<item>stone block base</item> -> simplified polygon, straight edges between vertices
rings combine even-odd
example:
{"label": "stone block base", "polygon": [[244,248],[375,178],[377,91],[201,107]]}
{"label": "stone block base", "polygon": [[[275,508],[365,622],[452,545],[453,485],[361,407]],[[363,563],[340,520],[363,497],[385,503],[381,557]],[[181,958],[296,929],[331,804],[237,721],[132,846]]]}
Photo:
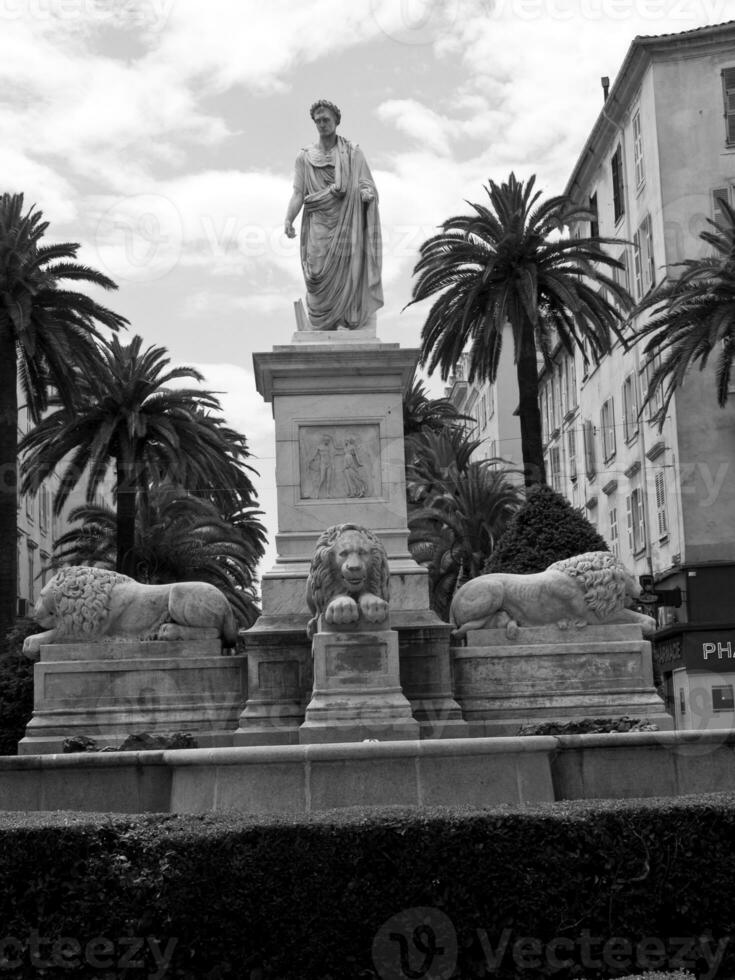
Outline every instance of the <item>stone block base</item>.
{"label": "stone block base", "polygon": [[299,731],[299,740],[302,744],[359,741],[368,739],[389,740],[418,739],[420,726],[411,713],[411,707],[400,687],[398,651],[398,635],[393,629],[355,632],[318,632],[313,639],[314,686],[311,700],[306,710],[305,720]]}
{"label": "stone block base", "polygon": [[615,718],[627,715],[648,720],[663,730],[673,728],[673,723],[653,685],[650,643],[643,640],[638,625],[616,625],[563,630],[555,626],[521,628],[516,640],[509,640],[504,629],[468,631],[467,646],[453,648],[455,691],[472,736],[514,735],[525,725],[550,721],[566,721],[588,717]]}
{"label": "stone block base", "polygon": [[233,737],[233,744],[240,746],[298,744],[300,727],[304,719],[305,707],[312,690],[312,666],[311,643],[306,634],[307,613],[288,616],[261,616],[245,636],[248,678],[248,700],[239,719],[239,726]]}
{"label": "stone block base", "polygon": [[156,733],[191,732],[201,747],[230,746],[246,696],[245,656],[222,656],[220,640],[202,641],[164,641],[56,644],[42,646],[34,677],[34,714],[19,745],[19,754],[61,753],[65,738],[80,734],[94,739],[100,748],[119,746],[128,735],[143,732]]}

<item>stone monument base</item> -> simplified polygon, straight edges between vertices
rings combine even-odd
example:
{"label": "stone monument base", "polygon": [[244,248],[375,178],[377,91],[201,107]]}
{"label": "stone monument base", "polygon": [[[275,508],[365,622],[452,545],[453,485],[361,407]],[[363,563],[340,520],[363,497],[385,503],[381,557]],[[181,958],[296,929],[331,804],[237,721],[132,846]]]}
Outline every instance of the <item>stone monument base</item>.
{"label": "stone monument base", "polygon": [[467,631],[467,646],[453,648],[455,695],[473,737],[516,735],[521,727],[536,723],[587,718],[618,718],[625,715],[648,720],[663,730],[673,728],[673,720],[654,688],[650,642],[643,640],[639,625],[607,625],[561,630],[555,626],[521,628],[516,640],[509,640],[504,629]]}
{"label": "stone monument base", "polygon": [[129,734],[191,732],[200,747],[230,746],[246,696],[246,657],[222,655],[220,640],[188,641],[164,641],[50,644],[42,646],[34,677],[34,714],[18,747],[19,755],[61,753],[65,738],[81,734],[94,739],[100,748],[119,746]]}
{"label": "stone monument base", "polygon": [[371,631],[363,630],[352,632],[318,632],[313,639],[314,685],[312,698],[306,710],[305,720],[298,731],[301,744],[362,741],[370,739],[389,741],[419,738],[419,724],[412,716],[411,707],[401,688],[399,673],[398,634],[393,629]]}

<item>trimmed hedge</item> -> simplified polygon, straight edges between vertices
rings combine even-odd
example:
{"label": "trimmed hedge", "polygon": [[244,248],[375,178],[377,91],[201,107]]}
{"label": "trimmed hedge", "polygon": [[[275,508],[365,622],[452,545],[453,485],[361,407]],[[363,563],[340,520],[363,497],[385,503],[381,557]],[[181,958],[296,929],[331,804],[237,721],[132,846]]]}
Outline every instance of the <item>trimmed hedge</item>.
{"label": "trimmed hedge", "polygon": [[544,570],[552,563],[590,551],[609,551],[608,545],[583,514],[549,486],[539,485],[529,491],[526,501],[510,521],[484,568],[485,573],[501,572],[519,574],[536,573]]}
{"label": "trimmed hedge", "polygon": [[34,664],[22,654],[23,641],[27,636],[39,631],[39,625],[30,619],[21,619],[6,635],[0,655],[0,755],[17,755],[17,742],[24,736],[26,726],[32,717],[33,707],[33,684]]}
{"label": "trimmed hedge", "polygon": [[193,816],[160,815],[0,814],[0,959],[2,977],[140,978],[145,977],[251,980],[384,980],[495,977],[506,980],[601,978],[652,970],[689,969],[700,977],[735,974],[735,877],[735,793],[668,800],[571,802],[524,808],[338,811],[293,820],[252,818],[238,814]]}

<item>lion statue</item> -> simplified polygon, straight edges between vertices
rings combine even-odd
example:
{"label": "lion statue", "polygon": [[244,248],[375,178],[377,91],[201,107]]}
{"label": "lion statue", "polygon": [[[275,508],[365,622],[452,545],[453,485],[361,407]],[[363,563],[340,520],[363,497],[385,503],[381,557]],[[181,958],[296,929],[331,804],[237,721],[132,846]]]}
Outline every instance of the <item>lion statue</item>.
{"label": "lion statue", "polygon": [[221,637],[225,647],[235,646],[237,629],[232,609],[224,594],[213,585],[203,582],[188,582],[154,585],[140,583],[124,575],[97,567],[75,566],[62,569],[43,588],[34,609],[34,618],[47,631],[27,637],[22,651],[30,659],[39,659],[41,644],[81,642],[151,640],[210,639]]}
{"label": "lion statue", "polygon": [[387,621],[390,580],[388,561],[384,546],[373,532],[356,524],[346,523],[330,527],[321,534],[317,542],[307,581],[307,603],[312,614],[307,627],[307,636],[311,639],[318,628],[320,615],[326,624],[337,626],[357,623],[362,620],[373,625]]}
{"label": "lion statue", "polygon": [[505,627],[507,636],[512,640],[518,636],[519,627],[555,624],[561,629],[606,624],[639,624],[645,637],[656,629],[655,619],[627,608],[640,593],[639,584],[615,556],[608,552],[598,551],[586,553],[553,563],[544,572],[533,574],[490,574],[477,577],[461,586],[453,598],[450,613],[451,622],[456,628],[452,636],[462,639],[469,630]]}

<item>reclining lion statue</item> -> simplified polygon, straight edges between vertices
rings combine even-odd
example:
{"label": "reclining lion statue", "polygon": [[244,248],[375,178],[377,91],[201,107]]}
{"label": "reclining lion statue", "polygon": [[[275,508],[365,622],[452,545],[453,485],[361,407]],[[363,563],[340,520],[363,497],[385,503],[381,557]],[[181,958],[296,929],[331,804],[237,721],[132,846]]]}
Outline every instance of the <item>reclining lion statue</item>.
{"label": "reclining lion statue", "polygon": [[333,526],[325,530],[318,539],[307,582],[307,603],[312,614],[307,627],[307,637],[312,638],[319,625],[319,617],[323,615],[324,623],[337,627],[362,621],[372,624],[382,624],[387,620],[390,583],[390,575],[387,556],[383,544],[373,532],[359,525],[347,523]]}
{"label": "reclining lion statue", "polygon": [[201,639],[221,637],[224,646],[235,646],[237,629],[232,609],[224,594],[213,585],[203,582],[186,582],[157,585],[140,583],[124,575],[97,567],[75,566],[62,569],[43,588],[34,609],[34,618],[47,631],[27,637],[22,651],[30,659],[39,659],[41,644],[78,642]]}
{"label": "reclining lion statue", "polygon": [[555,624],[561,629],[607,624],[639,624],[645,637],[656,629],[655,619],[627,608],[641,592],[638,583],[615,556],[608,552],[597,551],[585,553],[554,563],[541,573],[529,574],[513,574],[499,573],[480,576],[462,585],[452,600],[450,618],[456,629],[453,634],[455,638],[464,637],[469,630],[505,627],[509,639],[517,638],[519,627]]}

